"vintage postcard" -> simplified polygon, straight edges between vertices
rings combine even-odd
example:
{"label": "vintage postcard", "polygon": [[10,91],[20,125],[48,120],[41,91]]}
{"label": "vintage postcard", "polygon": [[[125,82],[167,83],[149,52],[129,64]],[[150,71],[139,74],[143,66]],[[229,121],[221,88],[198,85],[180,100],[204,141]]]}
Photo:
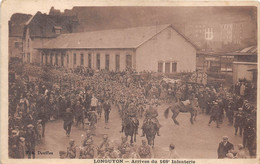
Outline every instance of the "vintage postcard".
{"label": "vintage postcard", "polygon": [[218,163],[259,163],[259,152],[257,122],[259,93],[258,78],[258,38],[259,3],[252,1],[245,2],[227,1],[220,2],[136,1],[113,1],[91,2],[60,0],[49,1],[17,0],[7,0],[2,2],[1,11],[1,153],[1,163],[126,163],[175,164]]}

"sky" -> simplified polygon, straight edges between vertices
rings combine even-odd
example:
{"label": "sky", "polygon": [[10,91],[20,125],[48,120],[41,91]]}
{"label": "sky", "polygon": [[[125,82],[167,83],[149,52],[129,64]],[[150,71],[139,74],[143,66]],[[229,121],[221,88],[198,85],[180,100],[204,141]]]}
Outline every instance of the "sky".
{"label": "sky", "polygon": [[[85,1],[77,0],[4,0],[1,5],[2,12],[4,12],[4,15],[10,18],[13,13],[21,13],[34,14],[38,11],[40,11],[43,13],[48,13],[51,7],[54,6],[55,9],[59,9],[62,11],[65,9],[72,9],[73,6],[107,6],[130,5],[139,6],[143,4],[138,3],[134,2],[136,1],[131,0],[132,3],[128,0],[128,4],[126,1],[123,0],[119,1],[123,3],[118,3],[118,0],[110,0],[108,1],[111,3],[105,2],[109,0],[84,0]],[[227,4],[232,5],[232,3],[231,2],[227,3],[221,2],[217,2],[219,3],[197,3],[195,4],[201,6],[208,5],[219,6]],[[167,3],[154,3],[156,2],[151,3],[151,0],[150,1],[150,3],[144,3],[145,5],[152,6],[162,6],[166,4]],[[188,4],[184,2],[185,3],[172,3],[170,4],[178,6],[182,5],[186,6],[190,6],[190,4]],[[235,3],[234,1],[234,5],[238,5]]]}

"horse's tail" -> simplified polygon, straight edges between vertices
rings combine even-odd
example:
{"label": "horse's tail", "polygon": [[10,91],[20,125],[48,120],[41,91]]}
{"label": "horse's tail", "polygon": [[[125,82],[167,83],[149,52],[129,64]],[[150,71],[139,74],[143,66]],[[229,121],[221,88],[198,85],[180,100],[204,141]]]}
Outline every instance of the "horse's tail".
{"label": "horse's tail", "polygon": [[169,112],[170,107],[168,107],[164,112],[164,117],[167,118],[168,118]]}

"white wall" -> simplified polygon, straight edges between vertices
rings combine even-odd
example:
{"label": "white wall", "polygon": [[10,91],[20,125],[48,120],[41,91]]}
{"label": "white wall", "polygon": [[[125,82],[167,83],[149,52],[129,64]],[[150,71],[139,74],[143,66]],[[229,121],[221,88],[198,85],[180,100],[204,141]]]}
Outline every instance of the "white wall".
{"label": "white wall", "polygon": [[137,71],[150,70],[157,72],[158,70],[158,62],[161,61],[176,61],[177,63],[177,72],[181,72],[184,71],[186,72],[195,71],[196,67],[196,49],[179,34],[173,29],[170,26],[158,34],[150,40],[144,43],[144,44],[137,48],[136,53],[136,67]]}
{"label": "white wall", "polygon": [[247,70],[253,69],[257,69],[257,63],[251,63],[241,62],[237,63],[239,62],[234,62],[233,65],[233,83],[236,83],[239,79],[243,79],[245,78],[250,81],[252,81],[253,77],[253,73],[250,71]]}

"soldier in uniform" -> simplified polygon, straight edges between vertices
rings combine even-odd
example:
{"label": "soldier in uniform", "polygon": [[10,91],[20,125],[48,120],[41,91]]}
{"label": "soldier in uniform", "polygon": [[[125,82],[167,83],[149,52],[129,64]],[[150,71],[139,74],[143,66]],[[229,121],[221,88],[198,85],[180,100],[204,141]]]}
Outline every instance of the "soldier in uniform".
{"label": "soldier in uniform", "polygon": [[65,159],[66,157],[66,152],[64,151],[59,151],[60,160],[61,159]]}
{"label": "soldier in uniform", "polygon": [[140,137],[144,137],[145,136],[144,132],[144,128],[147,122],[150,120],[157,125],[157,135],[160,136],[159,131],[159,129],[161,126],[159,123],[158,119],[156,117],[158,116],[158,112],[157,112],[156,108],[155,108],[151,106],[150,106],[148,110],[146,111],[145,116],[145,117],[142,128],[142,136]]}
{"label": "soldier in uniform", "polygon": [[129,143],[127,141],[127,137],[123,136],[121,137],[122,141],[121,143],[118,147],[119,152],[120,150],[120,156],[123,156],[121,155],[126,154],[126,148],[130,147]]}
{"label": "soldier in uniform", "polygon": [[109,114],[111,110],[111,106],[109,102],[108,101],[107,99],[103,105],[105,119],[105,123],[108,123],[109,118]]}
{"label": "soldier in uniform", "polygon": [[65,159],[66,157],[66,152],[64,151],[59,151],[60,160],[61,159]]}
{"label": "soldier in uniform", "polygon": [[83,142],[83,146],[86,146],[88,144],[86,143],[88,140],[92,140],[93,142],[92,133],[91,135],[91,130],[88,129],[86,132],[86,136]]}
{"label": "soldier in uniform", "polygon": [[9,152],[9,156],[12,158],[17,158],[18,151],[19,139],[19,131],[15,130],[12,130],[11,134],[12,133],[9,139],[9,147],[10,151]]}
{"label": "soldier in uniform", "polygon": [[31,124],[30,124],[26,127],[28,128],[26,134],[25,143],[27,150],[28,158],[31,158],[31,154],[32,155],[34,159],[35,157],[35,153],[36,139],[37,137],[35,132],[33,128],[35,127]]}
{"label": "soldier in uniform", "polygon": [[102,103],[100,102],[98,102],[97,107],[97,111],[99,118],[101,118],[102,110]]}
{"label": "soldier in uniform", "polygon": [[126,158],[127,159],[131,158],[131,151],[130,147],[127,147],[125,150],[126,153],[122,155],[122,158]]}
{"label": "soldier in uniform", "polygon": [[217,102],[213,102],[213,105],[211,111],[211,115],[208,125],[209,127],[212,121],[216,121],[217,127],[218,128],[219,128],[220,118],[220,111],[218,105],[218,103]]}
{"label": "soldier in uniform", "polygon": [[230,99],[230,100],[227,107],[227,112],[226,110],[227,113],[226,114],[228,118],[229,124],[229,125],[233,125],[233,120],[235,108],[234,110],[234,104],[233,100]]}
{"label": "soldier in uniform", "polygon": [[73,121],[73,115],[70,109],[71,108],[67,108],[65,113],[64,114],[63,121],[64,119],[64,130],[66,131],[66,135],[69,137],[71,129],[71,128]]}
{"label": "soldier in uniform", "polygon": [[76,158],[76,149],[75,142],[72,138],[69,143],[69,147],[67,147],[67,153],[66,157],[69,158],[74,159],[72,158]]}
{"label": "soldier in uniform", "polygon": [[98,148],[98,154],[101,158],[102,157],[106,154],[105,153],[109,151],[110,145],[108,138],[108,136],[106,135],[103,136],[103,141],[102,142]]}
{"label": "soldier in uniform", "polygon": [[132,102],[128,107],[126,111],[124,113],[124,117],[122,123],[122,131],[121,131],[122,133],[124,129],[124,125],[125,126],[128,119],[132,120],[134,122],[135,126],[135,133],[138,134],[139,119],[138,121],[137,117],[137,113],[135,107],[135,106]]}
{"label": "soldier in uniform", "polygon": [[243,110],[242,108],[237,109],[239,110],[237,114],[235,116],[235,121],[234,125],[235,129],[235,135],[237,135],[238,127],[240,130],[240,134],[239,132],[240,136],[242,136],[242,132],[244,123],[244,117],[242,109]]}
{"label": "soldier in uniform", "polygon": [[40,111],[38,114],[38,120],[43,120],[41,121],[42,127],[42,132],[41,136],[44,137],[45,133],[45,125],[48,120],[48,116],[46,111],[45,111],[43,106],[42,108],[41,106]]}
{"label": "soldier in uniform", "polygon": [[76,126],[78,126],[80,121],[82,121],[84,117],[84,111],[83,107],[80,103],[80,101],[76,101],[78,102],[76,103],[74,113],[76,121]]}
{"label": "soldier in uniform", "polygon": [[90,139],[89,138],[86,142],[86,144],[80,152],[80,154],[79,158],[82,159],[93,159],[94,157],[94,146],[92,144],[92,140]]}
{"label": "soldier in uniform", "polygon": [[243,134],[243,144],[245,148],[249,148],[248,149],[251,155],[252,152],[250,151],[252,151],[253,143],[255,139],[256,134],[256,130],[253,124],[253,120],[251,118],[247,117],[245,120],[245,126]]}
{"label": "soldier in uniform", "polygon": [[150,146],[148,145],[147,144],[146,140],[142,140],[142,144],[138,149],[138,153],[141,158],[151,158],[152,156],[152,151]]}
{"label": "soldier in uniform", "polygon": [[109,154],[109,157],[113,159],[116,159],[120,157],[120,152],[116,147],[115,143],[113,143],[112,147],[111,145],[111,150]]}

